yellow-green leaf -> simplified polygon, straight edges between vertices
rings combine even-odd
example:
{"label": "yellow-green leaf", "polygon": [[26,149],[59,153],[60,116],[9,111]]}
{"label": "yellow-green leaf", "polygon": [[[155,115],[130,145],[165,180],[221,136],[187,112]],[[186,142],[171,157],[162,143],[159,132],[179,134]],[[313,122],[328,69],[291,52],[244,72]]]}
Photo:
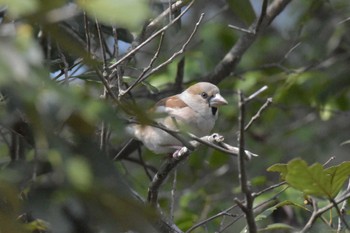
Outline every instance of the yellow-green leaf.
{"label": "yellow-green leaf", "polygon": [[70,158],[67,162],[67,167],[66,165],[67,173],[67,177],[70,182],[74,186],[78,189],[83,191],[86,190],[91,187],[93,180],[92,172],[88,163],[85,159],[76,157],[74,158]]}
{"label": "yellow-green leaf", "polygon": [[39,4],[38,0],[0,0],[0,6],[6,5],[8,11],[11,16],[16,18],[17,17],[28,14],[32,13],[39,8]]}
{"label": "yellow-green leaf", "polygon": [[337,195],[344,183],[350,175],[350,162],[345,162],[337,166],[332,167],[325,170],[322,165],[318,163],[308,166],[304,160],[299,159],[295,159],[288,163],[287,168],[287,174],[285,178],[288,184],[297,189],[305,193],[305,194],[328,198],[329,199],[333,198]]}
{"label": "yellow-green leaf", "polygon": [[283,164],[279,163],[273,165],[268,168],[267,167],[267,171],[272,172],[279,172],[282,179],[284,180],[287,173],[287,164]]}
{"label": "yellow-green leaf", "polygon": [[141,26],[143,22],[148,16],[148,8],[146,0],[84,0],[76,0],[77,4],[84,10],[87,12],[90,17],[96,17],[100,21],[106,24],[116,24],[121,26],[135,28],[133,27]]}

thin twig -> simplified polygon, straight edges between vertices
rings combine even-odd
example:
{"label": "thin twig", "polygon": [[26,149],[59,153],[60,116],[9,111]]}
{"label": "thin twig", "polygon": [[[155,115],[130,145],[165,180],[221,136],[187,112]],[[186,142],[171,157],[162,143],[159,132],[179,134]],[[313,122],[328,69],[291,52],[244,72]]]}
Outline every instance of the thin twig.
{"label": "thin twig", "polygon": [[[340,211],[342,215],[345,215],[346,213],[346,206],[348,202],[348,199],[346,199],[343,203]],[[338,219],[338,225],[337,232],[338,232],[342,231],[343,227],[342,226],[342,220],[340,219]],[[348,185],[346,191],[346,192],[350,192],[350,178],[348,181]]]}
{"label": "thin twig", "polygon": [[142,72],[143,76],[140,75],[138,79],[123,93],[120,95],[123,95],[127,93],[135,86],[139,83],[145,80],[154,73],[158,71],[162,68],[170,63],[177,57],[185,52],[186,48],[194,36],[204,16],[204,13],[202,13],[192,32],[188,38],[184,43],[180,50],[179,50],[172,55],[172,56],[162,63],[148,72],[148,73]]}
{"label": "thin twig", "polygon": [[177,168],[175,168],[173,176],[173,180],[171,194],[170,212],[170,220],[173,221],[174,221],[175,204],[176,191],[177,179]]}
{"label": "thin twig", "polygon": [[68,80],[69,76],[68,71],[69,73],[69,66],[68,62],[64,53],[60,47],[58,43],[57,44],[57,49],[62,62],[64,67],[63,69],[64,79],[64,84],[67,85],[68,85]]}
{"label": "thin twig", "polygon": [[[239,91],[239,132],[238,142],[239,146],[238,165],[239,179],[242,191],[245,195],[246,205],[243,206],[243,203],[240,207],[245,214],[249,232],[252,233],[256,233],[257,229],[254,217],[253,204],[254,200],[248,181],[245,164],[245,160],[246,156],[244,147],[245,147],[244,127],[245,123],[244,124],[245,118],[245,100],[242,93]],[[236,203],[240,206],[239,202]]]}
{"label": "thin twig", "polygon": [[[332,203],[324,207],[317,210],[313,212],[309,220],[302,230],[299,232],[302,233],[309,232],[309,231],[312,227],[317,218],[321,216],[324,213],[334,207],[334,204]],[[337,204],[341,203],[349,198],[350,198],[350,192],[347,192],[340,197],[335,200],[336,205]]]}
{"label": "thin twig", "polygon": [[330,201],[333,205],[336,210],[337,214],[338,214],[338,218],[339,218],[341,223],[349,230],[349,226],[344,217],[344,216],[341,211],[338,205],[335,201],[334,199],[330,199]]}
{"label": "thin twig", "polygon": [[85,11],[83,12],[84,18],[84,28],[85,32],[86,46],[87,46],[86,49],[89,54],[91,53],[91,45],[89,26],[89,21],[86,13]]}
{"label": "thin twig", "polygon": [[267,87],[266,85],[262,87],[258,90],[252,94],[244,100],[246,103],[250,101],[263,92],[268,89],[268,85]]}
{"label": "thin twig", "polygon": [[[106,85],[104,86],[103,95],[102,95],[104,99],[108,99],[107,90],[107,85],[109,88],[108,71],[107,60],[106,53],[105,44],[104,46],[103,39],[101,29],[101,28],[97,19],[95,21],[99,42],[101,50],[103,61],[103,70],[102,77],[105,81]],[[104,152],[108,151],[107,150],[108,132],[108,126],[106,122],[102,121],[101,127],[100,140],[100,150]]]}
{"label": "thin twig", "polygon": [[[268,208],[270,208],[271,207],[269,203],[273,203],[274,200],[277,200],[275,199],[289,187],[286,187],[280,191],[272,197],[265,201],[259,204],[254,207],[255,212],[253,212],[257,215],[258,215]],[[216,233],[219,233],[223,232],[233,224],[243,217],[244,217],[244,214],[242,214],[239,216],[234,220],[228,224],[218,232]],[[243,202],[241,201],[241,203],[245,203]],[[265,208],[262,207],[266,206],[265,207]]]}
{"label": "thin twig", "polygon": [[247,125],[245,126],[244,130],[247,131],[256,120],[261,117],[261,114],[270,106],[272,102],[272,98],[268,98],[266,101],[261,107],[258,111],[251,119]]}
{"label": "thin twig", "polygon": [[142,72],[139,76],[126,90],[122,91],[119,92],[119,97],[120,97],[126,94],[140,82],[145,74],[151,69],[154,63],[158,57],[161,49],[161,47],[163,43],[164,36],[164,32],[162,32],[160,38],[159,42],[158,47],[154,55],[149,63],[149,65],[145,68],[144,68]]}
{"label": "thin twig", "polygon": [[254,34],[254,32],[250,31],[252,30],[242,28],[231,24],[228,25],[229,28],[237,30],[243,32],[251,34]]}
{"label": "thin twig", "polygon": [[110,66],[109,68],[112,70],[124,61],[128,59],[129,57],[133,55],[139,50],[151,41],[156,37],[166,30],[176,22],[191,8],[195,1],[196,0],[192,0],[188,5],[174,20],[159,30],[144,41],[140,44],[130,51],[115,63]]}

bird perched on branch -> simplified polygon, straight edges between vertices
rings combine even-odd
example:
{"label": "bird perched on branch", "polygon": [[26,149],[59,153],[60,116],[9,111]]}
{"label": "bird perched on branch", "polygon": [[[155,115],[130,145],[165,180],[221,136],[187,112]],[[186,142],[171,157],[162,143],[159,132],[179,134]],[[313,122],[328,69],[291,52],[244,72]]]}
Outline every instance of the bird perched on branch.
{"label": "bird perched on branch", "polygon": [[[208,82],[200,82],[191,86],[181,93],[176,95],[165,98],[159,101],[152,110],[155,113],[160,115],[155,120],[158,124],[162,125],[171,130],[179,130],[191,133],[199,137],[208,135],[213,128],[216,120],[218,117],[218,107],[219,107],[228,103],[220,94],[218,87]],[[157,154],[164,153],[173,153],[183,147],[183,143],[162,129],[155,127],[156,126],[144,125],[135,123],[128,126],[126,131],[135,138],[140,141],[150,150]]]}

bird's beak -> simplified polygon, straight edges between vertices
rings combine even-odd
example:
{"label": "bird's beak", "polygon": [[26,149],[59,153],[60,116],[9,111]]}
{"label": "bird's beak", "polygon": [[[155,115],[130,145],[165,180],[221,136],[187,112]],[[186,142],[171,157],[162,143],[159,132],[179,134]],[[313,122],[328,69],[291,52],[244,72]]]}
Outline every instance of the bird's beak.
{"label": "bird's beak", "polygon": [[211,98],[210,98],[209,102],[210,106],[215,107],[217,107],[221,105],[225,105],[229,103],[219,94],[216,94],[216,95]]}

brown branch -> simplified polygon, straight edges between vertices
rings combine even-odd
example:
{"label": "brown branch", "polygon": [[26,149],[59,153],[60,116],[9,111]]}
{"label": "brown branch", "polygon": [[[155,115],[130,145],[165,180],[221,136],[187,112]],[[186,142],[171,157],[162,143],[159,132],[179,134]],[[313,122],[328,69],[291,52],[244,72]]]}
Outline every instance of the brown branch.
{"label": "brown branch", "polygon": [[260,24],[259,23],[260,17],[251,25],[249,31],[256,31],[258,25],[260,30],[255,33],[244,33],[232,48],[216,66],[212,72],[206,75],[203,79],[210,82],[216,84],[220,82],[224,79],[231,74],[238,64],[241,58],[247,50],[255,41],[262,32],[267,28],[277,15],[281,13],[286,6],[292,1],[290,0],[274,0],[267,9],[265,17],[262,18]]}
{"label": "brown branch", "polygon": [[[317,210],[317,209],[314,210],[309,220],[302,230],[301,229],[300,233],[310,232],[309,231],[312,227],[314,223],[322,214],[331,209],[335,205],[332,203],[324,207]],[[344,201],[346,201],[349,197],[350,199],[350,192],[348,192],[343,195],[335,200],[335,203],[338,204]]]}
{"label": "brown branch", "polygon": [[244,148],[245,148],[244,126],[245,116],[245,101],[242,93],[239,91],[239,133],[238,142],[239,146],[238,165],[239,178],[242,191],[245,196],[246,205],[242,205],[242,207],[238,201],[237,203],[245,214],[248,227],[248,231],[251,233],[256,233],[257,229],[254,217],[253,205],[254,199],[248,181],[245,164],[245,158],[246,156]]}
{"label": "brown branch", "polygon": [[261,107],[258,111],[251,119],[247,125],[245,126],[244,130],[247,131],[255,121],[259,118],[260,118],[261,114],[270,106],[272,102],[272,98],[268,98],[266,101]]}
{"label": "brown branch", "polygon": [[174,90],[177,92],[182,92],[182,85],[184,77],[185,61],[185,57],[182,57],[178,63],[177,66],[177,71],[174,84]]}

